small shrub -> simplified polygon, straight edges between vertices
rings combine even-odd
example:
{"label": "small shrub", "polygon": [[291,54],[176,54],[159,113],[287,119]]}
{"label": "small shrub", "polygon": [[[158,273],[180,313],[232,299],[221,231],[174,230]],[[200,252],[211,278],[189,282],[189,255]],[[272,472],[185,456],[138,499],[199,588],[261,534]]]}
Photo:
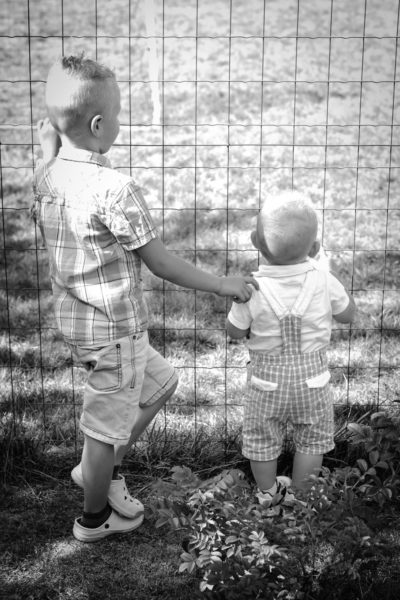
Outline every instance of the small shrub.
{"label": "small shrub", "polygon": [[278,505],[266,508],[254,503],[251,487],[240,470],[224,470],[219,476],[203,481],[187,467],[174,466],[170,479],[157,481],[153,488],[156,498],[151,506],[159,527],[165,526],[185,537],[179,567],[180,572],[197,572],[200,578],[198,595],[204,598],[236,600],[248,598],[295,600],[307,599],[370,598],[368,590],[376,590],[376,583],[379,579],[379,561],[388,549],[377,534],[398,498],[400,441],[398,421],[382,413],[376,413],[370,416],[370,424],[353,423],[348,426],[348,443],[356,446],[365,456],[357,457],[355,464],[330,470],[324,467],[321,477],[312,476],[309,493],[300,495],[293,507]]}
{"label": "small shrub", "polygon": [[281,587],[282,574],[280,564],[286,557],[285,549],[278,544],[271,544],[264,532],[256,524],[252,512],[243,500],[248,498],[249,485],[244,479],[243,473],[238,470],[225,470],[221,474],[206,481],[201,481],[188,467],[173,467],[171,481],[158,481],[153,489],[159,495],[152,508],[158,517],[156,525],[160,527],[167,524],[175,531],[183,530],[187,533],[181,558],[180,572],[187,571],[191,574],[196,568],[203,576],[198,589],[207,596],[229,598],[253,598],[262,593],[263,598],[275,598]]}
{"label": "small shrub", "polygon": [[363,448],[364,457],[359,458],[350,473],[353,488],[369,502],[382,507],[392,500],[398,502],[400,491],[400,419],[389,415],[383,412],[378,412],[371,415],[369,424],[350,423],[348,427],[350,434],[350,444]]}

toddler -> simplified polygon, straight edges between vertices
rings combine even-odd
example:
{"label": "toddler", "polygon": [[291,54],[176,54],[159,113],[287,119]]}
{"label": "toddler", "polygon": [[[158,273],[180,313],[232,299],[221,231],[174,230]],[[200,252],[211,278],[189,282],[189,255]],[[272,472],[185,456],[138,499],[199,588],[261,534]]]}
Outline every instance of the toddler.
{"label": "toddler", "polygon": [[[319,251],[317,215],[309,202],[299,193],[287,192],[268,199],[257,218],[256,230],[251,233],[251,240],[265,261],[254,276],[260,286],[246,304],[237,305],[233,304],[227,319],[227,332],[231,338],[238,339],[249,335],[248,347],[250,358],[248,378],[249,386],[244,408],[243,441],[243,454],[249,459],[258,490],[257,495],[260,503],[268,507],[281,501],[287,504],[294,502],[294,493],[288,488],[307,489],[309,476],[320,471],[324,454],[334,448],[334,421],[332,400],[329,391],[329,375],[326,351],[330,341],[332,316],[339,323],[351,323],[355,314],[354,301],[334,275],[320,268],[317,261],[311,260]],[[293,424],[296,449],[293,466],[292,481],[287,477],[276,477],[277,463],[288,421]]]}

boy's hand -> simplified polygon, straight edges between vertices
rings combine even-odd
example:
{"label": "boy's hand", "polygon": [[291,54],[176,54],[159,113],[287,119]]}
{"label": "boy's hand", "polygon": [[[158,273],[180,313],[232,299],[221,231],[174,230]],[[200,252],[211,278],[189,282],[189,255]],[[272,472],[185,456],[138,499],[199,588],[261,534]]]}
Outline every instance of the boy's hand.
{"label": "boy's hand", "polygon": [[47,117],[44,119],[42,119],[37,122],[37,126],[38,136],[42,151],[44,161],[48,162],[57,156],[59,150],[61,146],[61,142],[60,138],[58,134],[52,125],[49,119]]}
{"label": "boy's hand", "polygon": [[221,296],[232,296],[233,300],[238,303],[245,303],[250,299],[252,292],[251,284],[258,290],[259,286],[258,282],[251,276],[246,276],[244,277],[225,277],[221,278],[221,285],[218,294]]}

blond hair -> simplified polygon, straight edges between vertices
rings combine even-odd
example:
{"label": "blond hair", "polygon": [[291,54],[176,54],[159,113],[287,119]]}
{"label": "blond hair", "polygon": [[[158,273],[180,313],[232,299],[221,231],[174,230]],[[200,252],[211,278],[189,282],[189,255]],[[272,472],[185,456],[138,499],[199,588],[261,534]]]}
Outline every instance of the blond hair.
{"label": "blond hair", "polygon": [[60,57],[50,69],[46,86],[46,105],[49,118],[54,128],[60,133],[68,134],[83,126],[91,116],[97,113],[101,113],[104,105],[104,100],[100,87],[110,80],[115,81],[115,75],[111,69],[81,55],[77,56]]}
{"label": "blond hair", "polygon": [[317,237],[318,223],[316,212],[305,196],[298,192],[286,191],[269,198],[264,203],[260,213],[260,220],[268,252],[279,264],[294,263],[306,257]]}

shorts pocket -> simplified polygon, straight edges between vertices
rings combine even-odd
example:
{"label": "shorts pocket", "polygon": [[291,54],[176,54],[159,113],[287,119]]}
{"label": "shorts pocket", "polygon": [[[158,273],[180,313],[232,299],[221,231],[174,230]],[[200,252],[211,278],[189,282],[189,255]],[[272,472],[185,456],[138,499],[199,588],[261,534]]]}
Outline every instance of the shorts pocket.
{"label": "shorts pocket", "polygon": [[307,387],[312,389],[317,388],[321,388],[323,387],[329,382],[330,378],[330,374],[329,370],[311,378],[307,379],[305,383],[306,383]]}
{"label": "shorts pocket", "polygon": [[274,391],[278,388],[278,383],[265,380],[259,378],[254,375],[251,375],[250,384],[251,382],[252,387],[264,391]]}
{"label": "shorts pocket", "polygon": [[113,346],[109,346],[105,349],[92,360],[89,366],[89,374],[87,384],[94,390],[101,392],[110,392],[118,390],[121,386],[122,378],[121,355],[121,347],[119,343]]}

